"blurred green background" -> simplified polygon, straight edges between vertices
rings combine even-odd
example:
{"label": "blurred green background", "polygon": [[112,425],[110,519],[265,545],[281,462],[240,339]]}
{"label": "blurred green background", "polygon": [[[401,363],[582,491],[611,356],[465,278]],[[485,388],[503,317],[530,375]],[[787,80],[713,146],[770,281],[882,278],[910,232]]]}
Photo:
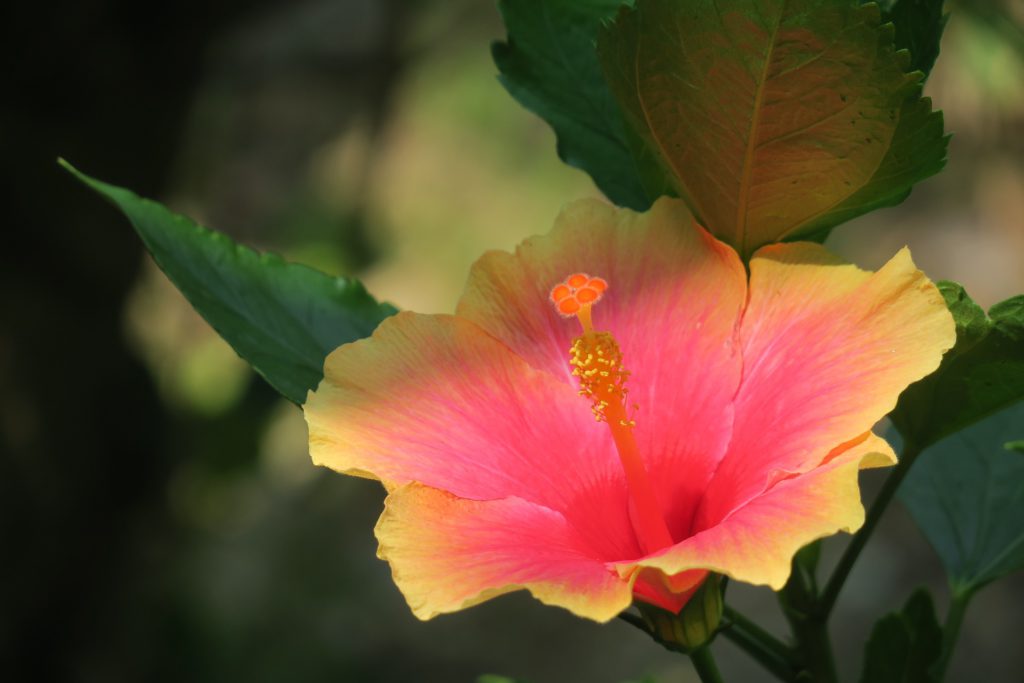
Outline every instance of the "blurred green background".
{"label": "blurred green background", "polygon": [[[587,177],[557,161],[552,132],[501,90],[488,46],[505,35],[496,8],[489,0],[230,0],[152,5],[114,0],[61,1],[7,8],[3,44],[16,66],[6,77],[1,134],[5,219],[0,288],[0,665],[7,681],[470,681],[487,672],[545,681],[696,681],[685,659],[668,653],[625,624],[591,625],[518,594],[424,624],[412,617],[375,552],[372,529],[384,496],[378,485],[316,469],[309,463],[301,412],[281,400],[199,319],[148,259],[125,221],[55,166],[59,154],[89,173],[153,197],[246,243],[335,273],[361,276],[373,294],[407,309],[451,312],[472,262],[484,249],[508,249],[528,235],[546,231],[563,202],[597,193]],[[836,231],[830,246],[862,266],[875,268],[906,243],[931,277],[959,280],[983,306],[1024,291],[1024,6],[1014,0],[957,2],[928,88],[954,134],[947,171],[919,186],[905,205],[866,216]],[[946,593],[935,556],[898,506],[869,546],[844,593],[833,631],[847,680],[853,680],[871,622],[923,583],[933,588],[944,606]],[[1024,581],[1020,576],[984,590],[972,605],[949,680],[1019,681],[1024,667]],[[771,592],[732,585],[729,595],[737,606],[782,630]],[[718,661],[730,682],[767,679],[739,650],[720,640]],[[879,474],[864,475],[867,496],[878,486]],[[834,559],[843,539],[826,543],[826,559]]]}

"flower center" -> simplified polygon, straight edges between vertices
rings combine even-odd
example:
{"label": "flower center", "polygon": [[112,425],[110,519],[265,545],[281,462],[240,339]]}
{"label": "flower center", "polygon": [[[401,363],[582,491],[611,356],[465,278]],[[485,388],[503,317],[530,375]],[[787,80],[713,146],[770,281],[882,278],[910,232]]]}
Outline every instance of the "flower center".
{"label": "flower center", "polygon": [[[590,400],[595,419],[608,425],[626,478],[630,501],[630,515],[633,528],[644,552],[650,554],[673,544],[653,487],[640,455],[633,432],[635,424],[626,401],[628,394],[626,383],[631,374],[624,368],[621,349],[611,332],[594,330],[591,312],[592,306],[600,300],[609,286],[605,280],[577,272],[552,289],[550,297],[559,313],[565,317],[576,317],[581,324],[582,334],[574,339],[569,358],[573,376],[578,377],[581,396]],[[631,407],[634,412],[637,407],[634,403]]]}

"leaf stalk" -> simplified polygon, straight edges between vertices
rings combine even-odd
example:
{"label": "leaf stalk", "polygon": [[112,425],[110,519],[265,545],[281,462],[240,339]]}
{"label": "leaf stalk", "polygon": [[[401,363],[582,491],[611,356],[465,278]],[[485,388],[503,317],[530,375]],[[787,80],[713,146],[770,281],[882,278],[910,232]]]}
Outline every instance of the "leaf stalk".
{"label": "leaf stalk", "polygon": [[840,559],[815,605],[815,616],[823,623],[827,620],[833,609],[840,593],[861,552],[877,526],[907,474],[921,452],[921,448],[912,443],[906,443],[899,462],[884,483],[881,490],[873,502],[866,516],[864,524],[855,534]]}

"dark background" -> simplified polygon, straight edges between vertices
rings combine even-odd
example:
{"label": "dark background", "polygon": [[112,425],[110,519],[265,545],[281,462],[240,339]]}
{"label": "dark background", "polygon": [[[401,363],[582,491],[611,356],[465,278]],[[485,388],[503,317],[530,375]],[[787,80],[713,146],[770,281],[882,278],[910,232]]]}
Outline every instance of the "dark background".
{"label": "dark background", "polygon": [[[121,0],[14,3],[2,11],[4,69],[0,132],[4,218],[0,278],[0,677],[20,681],[470,681],[486,671],[543,681],[695,680],[685,660],[664,651],[622,622],[600,627],[518,595],[424,624],[413,619],[375,553],[372,529],[383,496],[377,485],[316,470],[309,464],[301,415],[252,374],[192,311],[149,262],[125,220],[56,167],[62,155],[88,173],[156,198],[241,240],[338,273],[359,275],[376,295],[413,310],[450,311],[472,260],[486,248],[508,248],[527,235],[546,231],[562,202],[595,192],[585,176],[557,162],[551,132],[500,90],[487,46],[504,34],[492,3],[469,0],[234,0],[143,3]],[[991,1],[957,4],[929,90],[955,135],[947,172],[921,185],[903,206],[866,217],[836,232],[831,246],[865,267],[875,267],[905,243],[932,277],[959,280],[985,306],[1024,289],[1024,12],[1019,3]],[[848,583],[832,633],[850,681],[872,621],[923,583],[947,600],[936,558],[901,508],[894,508]],[[1018,681],[1024,668],[1024,584],[1019,576],[984,590],[971,607],[950,680]],[[782,623],[768,590],[734,586],[730,594],[738,606],[777,627]],[[765,677],[724,640],[715,648],[728,680],[765,681]],[[867,495],[877,487],[877,475],[865,475]]]}

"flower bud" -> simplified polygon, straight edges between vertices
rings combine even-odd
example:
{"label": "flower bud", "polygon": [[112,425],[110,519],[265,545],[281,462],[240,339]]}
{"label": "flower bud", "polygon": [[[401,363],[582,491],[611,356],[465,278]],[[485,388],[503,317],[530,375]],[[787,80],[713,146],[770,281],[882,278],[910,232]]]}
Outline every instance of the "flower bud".
{"label": "flower bud", "polygon": [[720,623],[724,608],[721,575],[711,573],[677,615],[656,606],[644,603],[637,604],[652,636],[666,647],[683,652],[689,652],[702,647],[712,640]]}

